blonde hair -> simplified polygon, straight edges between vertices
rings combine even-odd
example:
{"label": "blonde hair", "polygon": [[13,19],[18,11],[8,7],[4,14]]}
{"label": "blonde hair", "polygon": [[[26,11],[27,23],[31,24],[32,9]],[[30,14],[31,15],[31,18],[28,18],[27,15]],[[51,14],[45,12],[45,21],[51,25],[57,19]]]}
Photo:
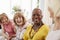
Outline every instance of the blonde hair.
{"label": "blonde hair", "polygon": [[13,19],[14,23],[18,26],[16,22],[15,23],[15,18],[20,17],[24,18],[23,19],[23,26],[25,24],[26,20],[24,16],[23,17],[22,12],[16,12]]}

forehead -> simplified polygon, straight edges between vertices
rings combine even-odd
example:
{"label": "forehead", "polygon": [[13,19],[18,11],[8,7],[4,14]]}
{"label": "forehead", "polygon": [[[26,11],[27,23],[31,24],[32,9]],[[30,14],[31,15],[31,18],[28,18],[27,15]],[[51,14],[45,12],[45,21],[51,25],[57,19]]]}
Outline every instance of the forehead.
{"label": "forehead", "polygon": [[42,14],[42,11],[39,9],[34,9],[32,14]]}
{"label": "forehead", "polygon": [[17,16],[14,18],[21,18],[21,16]]}
{"label": "forehead", "polygon": [[2,16],[1,19],[8,19],[8,17],[6,16]]}

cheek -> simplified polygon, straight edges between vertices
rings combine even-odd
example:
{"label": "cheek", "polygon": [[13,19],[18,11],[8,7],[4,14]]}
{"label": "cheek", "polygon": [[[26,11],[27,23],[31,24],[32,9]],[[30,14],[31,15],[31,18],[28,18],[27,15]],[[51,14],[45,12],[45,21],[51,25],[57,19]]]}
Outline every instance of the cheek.
{"label": "cheek", "polygon": [[2,22],[4,25],[6,23],[3,19]]}
{"label": "cheek", "polygon": [[32,21],[34,21],[34,17],[32,17]]}
{"label": "cheek", "polygon": [[43,17],[38,17],[38,20],[41,20],[42,18]]}
{"label": "cheek", "polygon": [[24,23],[24,20],[21,20],[22,23]]}
{"label": "cheek", "polygon": [[22,21],[23,21],[23,18],[19,19]]}
{"label": "cheek", "polygon": [[60,20],[58,20],[58,21],[60,25]]}
{"label": "cheek", "polygon": [[23,18],[20,18],[20,21],[23,22],[24,21]]}
{"label": "cheek", "polygon": [[3,24],[6,20],[2,20]]}
{"label": "cheek", "polygon": [[2,22],[3,23],[4,23],[3,19]]}

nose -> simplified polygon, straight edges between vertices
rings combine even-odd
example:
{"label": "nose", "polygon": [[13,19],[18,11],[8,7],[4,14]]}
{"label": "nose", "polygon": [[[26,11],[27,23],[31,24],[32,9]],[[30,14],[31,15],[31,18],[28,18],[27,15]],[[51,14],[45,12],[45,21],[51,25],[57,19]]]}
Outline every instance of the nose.
{"label": "nose", "polygon": [[19,21],[19,18],[18,19]]}
{"label": "nose", "polygon": [[20,21],[20,18],[17,19]]}
{"label": "nose", "polygon": [[35,19],[37,19],[36,17]]}
{"label": "nose", "polygon": [[35,19],[39,18],[37,17],[39,16],[35,15]]}

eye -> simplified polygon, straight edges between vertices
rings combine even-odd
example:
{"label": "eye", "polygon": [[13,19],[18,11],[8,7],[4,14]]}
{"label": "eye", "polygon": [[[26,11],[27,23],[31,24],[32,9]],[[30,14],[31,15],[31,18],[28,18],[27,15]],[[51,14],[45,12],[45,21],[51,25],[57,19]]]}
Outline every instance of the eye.
{"label": "eye", "polygon": [[9,20],[7,18],[4,20]]}
{"label": "eye", "polygon": [[31,15],[34,16],[35,16],[35,14]]}
{"label": "eye", "polygon": [[40,16],[38,13],[37,16]]}

